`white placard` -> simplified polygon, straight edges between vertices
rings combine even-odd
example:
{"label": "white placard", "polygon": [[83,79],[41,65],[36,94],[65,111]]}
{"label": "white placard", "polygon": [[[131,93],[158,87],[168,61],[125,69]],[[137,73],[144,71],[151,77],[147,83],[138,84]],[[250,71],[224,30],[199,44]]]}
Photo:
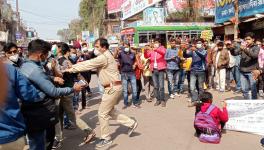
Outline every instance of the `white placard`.
{"label": "white placard", "polygon": [[227,103],[227,108],[229,116],[229,120],[226,124],[225,129],[230,130],[246,132],[260,135],[264,135],[264,100],[228,100]]}

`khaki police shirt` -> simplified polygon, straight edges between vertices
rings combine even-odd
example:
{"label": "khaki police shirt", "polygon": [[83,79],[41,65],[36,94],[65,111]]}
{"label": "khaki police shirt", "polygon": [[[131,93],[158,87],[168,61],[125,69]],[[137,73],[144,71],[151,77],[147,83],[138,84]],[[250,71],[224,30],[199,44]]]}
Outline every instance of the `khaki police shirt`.
{"label": "khaki police shirt", "polygon": [[78,64],[72,66],[71,70],[70,71],[74,73],[80,72],[84,72],[90,70],[97,69],[100,82],[103,85],[107,85],[116,81],[121,81],[120,78],[120,74],[117,65],[117,63],[111,53],[107,50],[102,54],[93,59],[78,63]]}

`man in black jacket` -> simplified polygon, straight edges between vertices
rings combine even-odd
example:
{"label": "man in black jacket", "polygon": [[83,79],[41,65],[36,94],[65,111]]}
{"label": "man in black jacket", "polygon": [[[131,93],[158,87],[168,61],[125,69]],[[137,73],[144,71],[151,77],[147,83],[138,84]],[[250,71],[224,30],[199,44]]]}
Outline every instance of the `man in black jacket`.
{"label": "man in black jacket", "polygon": [[[246,33],[245,38],[246,42],[241,44],[241,45],[240,49],[236,49],[235,52],[235,54],[241,54],[240,68],[241,76],[241,83],[243,95],[245,99],[257,99],[257,95],[256,80],[253,79],[252,71],[258,69],[258,56],[260,48],[254,43],[254,33],[250,32],[248,33]],[[249,92],[251,89],[251,95]]]}

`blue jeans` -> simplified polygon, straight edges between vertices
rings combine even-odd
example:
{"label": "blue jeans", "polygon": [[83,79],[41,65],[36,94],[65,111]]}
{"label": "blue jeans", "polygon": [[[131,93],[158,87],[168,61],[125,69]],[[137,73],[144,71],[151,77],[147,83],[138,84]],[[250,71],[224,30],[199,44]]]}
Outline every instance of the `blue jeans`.
{"label": "blue jeans", "polygon": [[177,92],[179,92],[179,84],[180,70],[169,70],[168,68],[167,73],[168,79],[168,83],[169,95],[174,94]]}
{"label": "blue jeans", "polygon": [[46,134],[46,130],[41,130],[43,131],[40,131],[28,133],[29,145],[29,150],[44,150],[46,149],[45,144]]}
{"label": "blue jeans", "polygon": [[159,101],[165,101],[165,97],[164,82],[164,77],[165,71],[163,70],[159,70],[161,71],[154,69],[152,76],[154,87],[154,94],[158,102]]}
{"label": "blue jeans", "polygon": [[132,101],[134,105],[138,104],[139,102],[139,100],[137,98],[137,88],[136,77],[134,73],[122,73],[121,76],[122,84],[123,88],[124,104],[126,106],[130,105],[128,103],[128,85],[129,81],[131,83],[132,93]]}
{"label": "blue jeans", "polygon": [[[190,76],[190,82],[191,98],[192,102],[197,101],[198,101],[198,95],[204,92],[204,86],[203,88],[205,81],[205,72],[203,71],[191,71]],[[198,80],[198,88],[196,92],[196,84]]]}
{"label": "blue jeans", "polygon": [[190,92],[190,71],[186,71],[183,69],[180,70],[179,85],[179,91],[180,93],[184,91],[183,87],[184,89],[184,82],[187,75],[188,89],[189,94]]}
{"label": "blue jeans", "polygon": [[[245,99],[257,99],[257,91],[256,80],[253,79],[252,73],[245,73],[241,72],[241,82],[242,90],[244,98]],[[249,92],[251,89],[251,95]]]}
{"label": "blue jeans", "polygon": [[241,78],[240,75],[241,77],[240,73],[239,68],[238,66],[234,66],[231,71],[233,77],[236,83],[236,90],[241,90]]}

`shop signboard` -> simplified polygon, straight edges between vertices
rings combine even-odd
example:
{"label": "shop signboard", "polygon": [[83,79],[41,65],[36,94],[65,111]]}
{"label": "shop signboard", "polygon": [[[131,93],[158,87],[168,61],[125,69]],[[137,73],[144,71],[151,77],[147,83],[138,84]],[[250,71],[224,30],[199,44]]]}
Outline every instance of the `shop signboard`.
{"label": "shop signboard", "polygon": [[16,40],[21,40],[22,38],[22,34],[20,32],[16,32],[15,36],[16,34]]}
{"label": "shop signboard", "polygon": [[182,12],[187,6],[187,0],[167,0],[166,3],[167,6],[166,6],[169,13],[180,12]]}
{"label": "shop signboard", "polygon": [[165,15],[164,17],[165,11],[164,13],[164,8],[161,8],[152,7],[145,9],[143,13],[143,24],[146,25],[152,26],[163,25],[165,21]]}
{"label": "shop signboard", "polygon": [[151,6],[163,0],[125,0],[121,7],[122,13],[122,20],[124,20],[142,11],[146,8]]}
{"label": "shop signboard", "polygon": [[[215,23],[222,23],[227,21],[234,17],[235,13],[234,8],[234,4],[233,0],[216,0],[216,12]],[[260,13],[264,13],[264,0],[239,0],[239,17],[246,17],[254,15]]]}
{"label": "shop signboard", "polygon": [[259,13],[263,13],[264,11],[264,0],[239,0],[239,16],[241,17],[245,17],[253,15]]}
{"label": "shop signboard", "polygon": [[123,4],[124,0],[107,0],[107,6],[108,14],[119,12],[121,11],[121,5]]}
{"label": "shop signboard", "polygon": [[88,41],[90,37],[90,32],[88,31],[82,31],[82,40],[84,41]]}
{"label": "shop signboard", "polygon": [[227,21],[235,15],[234,6],[234,2],[231,0],[217,0],[216,3],[216,10],[215,23],[222,23]]}

